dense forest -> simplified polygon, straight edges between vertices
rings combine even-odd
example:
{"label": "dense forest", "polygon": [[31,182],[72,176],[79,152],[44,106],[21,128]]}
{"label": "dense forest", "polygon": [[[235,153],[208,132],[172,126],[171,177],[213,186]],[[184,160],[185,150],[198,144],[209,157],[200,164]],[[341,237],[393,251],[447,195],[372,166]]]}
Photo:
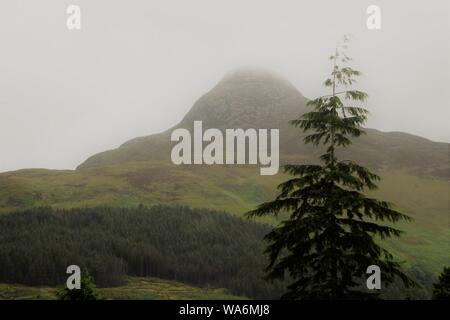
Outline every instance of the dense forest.
{"label": "dense forest", "polygon": [[278,298],[282,290],[281,284],[270,284],[262,279],[265,262],[262,254],[263,246],[262,238],[269,228],[264,225],[243,220],[225,213],[181,207],[158,206],[147,208],[141,206],[133,209],[102,207],[87,209],[55,210],[48,208],[39,208],[0,216],[0,282],[17,283],[32,285],[55,285],[64,283],[68,275],[65,273],[67,266],[73,264],[88,268],[98,286],[115,286],[123,283],[124,275],[156,277],[175,280],[200,286],[221,287],[229,289],[231,293],[256,298]]}
{"label": "dense forest", "polygon": [[[283,282],[270,283],[263,279],[264,268],[267,262],[263,254],[264,243],[262,239],[270,228],[266,225],[249,221],[221,212],[183,207],[157,206],[149,208],[141,206],[134,208],[119,208],[103,207],[67,210],[46,208],[40,208],[0,215],[0,282],[53,286],[64,284],[68,276],[65,272],[68,265],[75,264],[90,271],[99,287],[123,285],[125,275],[138,276],[148,276],[174,280],[202,287],[218,287],[228,289],[230,293],[260,299],[279,298],[285,288]],[[423,284],[424,288],[411,293],[410,298],[428,298],[433,277],[420,270],[412,270],[412,276]],[[385,292],[385,298],[405,298],[405,289],[400,285]]]}

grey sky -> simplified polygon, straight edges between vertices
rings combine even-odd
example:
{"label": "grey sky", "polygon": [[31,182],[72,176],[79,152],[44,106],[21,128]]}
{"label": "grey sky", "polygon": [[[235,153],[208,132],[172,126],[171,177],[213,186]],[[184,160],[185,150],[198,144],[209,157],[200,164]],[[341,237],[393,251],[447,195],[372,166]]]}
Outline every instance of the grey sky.
{"label": "grey sky", "polygon": [[[200,96],[212,87],[228,71],[247,65],[267,67],[288,78],[308,98],[325,92],[321,85],[331,67],[327,60],[337,41],[345,32],[355,35],[351,52],[356,66],[365,73],[359,85],[369,92],[371,98],[368,106],[372,113],[368,126],[387,131],[403,131],[423,136],[433,140],[450,142],[450,12],[448,0],[424,1],[374,1],[222,0],[160,0],[69,0],[1,0],[0,5],[0,172],[28,167],[73,168],[92,154],[116,147],[131,138],[164,130],[178,122]],[[66,27],[66,7],[71,4],[80,5],[82,12],[82,31],[69,31]],[[366,28],[366,8],[372,4],[381,6],[382,29],[374,31]]]}

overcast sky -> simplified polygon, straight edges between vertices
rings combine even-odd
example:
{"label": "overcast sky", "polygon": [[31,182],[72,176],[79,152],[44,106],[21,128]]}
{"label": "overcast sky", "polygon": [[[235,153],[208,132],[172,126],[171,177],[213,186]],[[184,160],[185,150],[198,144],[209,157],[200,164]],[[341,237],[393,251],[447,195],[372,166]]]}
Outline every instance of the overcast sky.
{"label": "overcast sky", "polygon": [[[353,33],[354,39],[351,54],[355,59],[355,65],[365,74],[358,85],[370,94],[369,108],[372,114],[367,126],[386,131],[404,131],[438,141],[450,142],[450,12],[448,0],[424,1],[374,1],[224,0],[94,0],[0,0],[0,171],[34,167],[72,169],[92,154],[116,147],[131,138],[164,130],[177,123],[199,97],[214,86],[226,72],[246,65],[266,67],[286,77],[309,99],[325,92],[321,85],[331,67],[327,59],[339,38],[346,33]],[[71,4],[80,5],[82,30],[70,31],[66,28],[67,8]],[[366,9],[371,3],[381,7],[381,30],[368,30],[366,26]]]}

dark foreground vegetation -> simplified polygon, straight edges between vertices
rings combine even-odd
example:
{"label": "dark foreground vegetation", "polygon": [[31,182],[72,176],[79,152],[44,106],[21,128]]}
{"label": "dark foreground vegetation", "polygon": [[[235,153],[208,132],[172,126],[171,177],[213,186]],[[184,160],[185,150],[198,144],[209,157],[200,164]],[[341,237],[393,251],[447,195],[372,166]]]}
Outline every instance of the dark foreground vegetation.
{"label": "dark foreground vegetation", "polygon": [[[225,288],[232,294],[254,298],[279,298],[285,290],[283,282],[269,283],[262,278],[267,261],[262,254],[264,245],[261,239],[269,230],[269,226],[241,219],[228,214],[214,211],[181,207],[157,206],[150,208],[140,206],[135,208],[118,208],[104,207],[66,210],[42,208],[0,215],[0,283],[16,283],[34,286],[61,286],[68,276],[65,272],[68,265],[76,264],[89,270],[99,288],[123,285],[127,275],[151,277],[174,280],[201,287]],[[435,280],[432,275],[416,268],[407,272],[423,286],[409,293],[400,283],[387,290],[382,290],[382,298],[402,298],[423,299],[431,297],[432,284]]]}
{"label": "dark foreground vegetation", "polygon": [[262,275],[265,262],[262,253],[262,237],[268,230],[268,226],[243,220],[224,213],[181,207],[156,206],[151,208],[139,207],[131,209],[103,207],[87,209],[56,210],[49,208],[39,208],[0,216],[0,282],[34,285],[58,285],[64,283],[68,276],[65,272],[68,265],[74,264],[88,268],[99,287],[122,285],[125,275],[138,276],[148,276],[174,280],[204,287],[216,287],[227,288],[231,293],[256,298],[275,298],[281,296],[282,288],[280,284],[271,284],[262,279]]}

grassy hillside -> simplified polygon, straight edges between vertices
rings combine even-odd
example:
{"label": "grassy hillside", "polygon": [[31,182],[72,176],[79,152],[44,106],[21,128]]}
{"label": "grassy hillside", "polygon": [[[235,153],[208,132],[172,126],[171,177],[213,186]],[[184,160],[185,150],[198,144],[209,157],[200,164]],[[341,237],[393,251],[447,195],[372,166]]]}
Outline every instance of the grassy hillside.
{"label": "grassy hillside", "polygon": [[260,176],[258,168],[221,166],[204,167],[200,166],[177,166],[157,161],[146,161],[86,170],[68,171],[45,170],[41,169],[23,170],[11,173],[0,174],[0,212],[8,212],[16,209],[47,205],[60,208],[83,207],[90,207],[98,205],[123,206],[132,206],[140,204],[152,205],[161,203],[180,204],[228,211],[234,213],[241,214],[274,194],[274,188],[280,180],[280,176]]}
{"label": "grassy hillside", "polygon": [[413,222],[397,224],[399,228],[406,232],[399,241],[395,239],[388,240],[387,245],[392,248],[398,257],[409,265],[417,265],[436,274],[442,271],[443,266],[450,265],[449,247],[450,243],[450,203],[449,186],[448,181],[432,178],[420,178],[399,171],[388,173],[382,173],[382,180],[377,191],[371,193],[376,197],[394,203],[396,208],[414,218]]}
{"label": "grassy hillside", "polygon": [[[108,167],[73,171],[29,170],[0,174],[0,212],[6,213],[21,208],[47,205],[57,208],[88,207],[102,205],[127,207],[141,204],[150,205],[169,203],[187,205],[198,208],[207,208],[228,211],[239,216],[263,201],[271,199],[275,194],[277,184],[287,178],[284,174],[273,176],[260,176],[258,167],[202,166],[176,166],[155,161],[122,164]],[[450,265],[448,254],[449,236],[449,190],[448,183],[445,179],[419,177],[403,171],[381,172],[382,179],[379,190],[373,192],[376,197],[393,202],[398,209],[414,218],[413,222],[399,225],[406,233],[400,241],[393,240],[388,243],[395,251],[397,255],[411,264],[418,264],[436,274],[444,265]],[[276,223],[273,219],[265,218],[265,222]]]}
{"label": "grassy hillside", "polygon": [[[201,288],[188,285],[177,282],[155,278],[128,277],[125,285],[119,287],[107,288],[99,288],[98,292],[104,299],[121,300],[194,300],[228,300],[245,299],[245,297],[241,297],[228,294],[226,289]],[[22,285],[4,284],[0,284],[0,300],[52,300],[56,299],[56,289],[51,287],[31,287]]]}

